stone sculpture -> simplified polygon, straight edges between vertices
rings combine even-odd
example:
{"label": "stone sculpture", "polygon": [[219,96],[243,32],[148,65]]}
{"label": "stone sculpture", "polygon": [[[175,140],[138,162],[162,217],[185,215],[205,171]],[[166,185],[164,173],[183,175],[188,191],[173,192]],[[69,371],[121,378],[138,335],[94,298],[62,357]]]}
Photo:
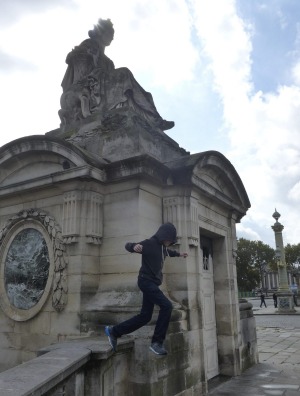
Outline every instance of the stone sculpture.
{"label": "stone sculpture", "polygon": [[113,62],[105,54],[105,47],[110,45],[114,36],[114,30],[112,22],[108,19],[107,20],[99,19],[97,24],[93,29],[88,32],[89,38],[83,41],[80,45],[75,47],[67,56],[66,61],[68,65],[65,75],[62,82],[63,93],[61,97],[61,107],[59,114],[61,121],[61,127],[65,132],[68,128],[70,129],[79,122],[93,115],[100,116],[101,121],[108,115],[111,110],[127,107],[132,109],[149,123],[153,127],[162,130],[166,130],[170,129],[174,126],[174,122],[164,120],[157,111],[151,94],[147,92],[138,84],[130,70],[124,67],[116,69]]}

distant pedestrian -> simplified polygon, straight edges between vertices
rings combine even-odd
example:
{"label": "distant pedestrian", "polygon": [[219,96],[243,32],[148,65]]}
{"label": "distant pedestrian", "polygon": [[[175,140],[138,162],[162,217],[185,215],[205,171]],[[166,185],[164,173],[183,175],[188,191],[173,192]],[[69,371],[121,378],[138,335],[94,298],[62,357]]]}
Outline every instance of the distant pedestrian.
{"label": "distant pedestrian", "polygon": [[297,291],[293,291],[293,298],[295,306],[298,306],[297,301]]}
{"label": "distant pedestrian", "polygon": [[274,307],[277,308],[277,295],[274,291],[273,295]]}
{"label": "distant pedestrian", "polygon": [[260,296],[261,302],[260,306],[261,308],[264,303],[265,307],[267,307],[266,304],[265,300],[265,296],[262,292]]}

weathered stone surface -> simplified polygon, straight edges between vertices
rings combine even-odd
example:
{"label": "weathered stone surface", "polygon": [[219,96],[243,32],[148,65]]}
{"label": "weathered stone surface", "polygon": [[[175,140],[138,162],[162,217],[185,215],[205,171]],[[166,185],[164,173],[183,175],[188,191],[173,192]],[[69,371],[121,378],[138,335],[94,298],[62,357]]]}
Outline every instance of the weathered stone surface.
{"label": "weathered stone surface", "polygon": [[[53,131],[47,133],[48,136],[60,137],[69,142],[81,147],[88,152],[112,162],[146,154],[162,162],[169,161],[189,155],[187,151],[180,147],[176,142],[163,132],[150,126],[140,115],[138,115],[133,109],[117,109],[112,111],[109,121],[104,125],[99,120],[94,121],[86,120],[86,124],[82,126],[77,125],[77,129],[74,127],[69,133]],[[121,118],[122,122],[117,122]]]}
{"label": "weathered stone surface", "polygon": [[[140,256],[128,253],[124,248],[126,242],[138,242],[152,235],[162,222],[171,222],[177,227],[178,239],[174,249],[190,253],[187,259],[177,258],[166,260],[164,267],[165,277],[161,288],[171,300],[174,307],[166,341],[169,355],[159,360],[148,349],[157,315],[156,309],[150,324],[135,332],[135,345],[130,358],[131,367],[126,377],[134,389],[133,394],[172,396],[206,392],[208,378],[217,374],[238,375],[245,366],[256,362],[254,353],[247,353],[248,341],[252,343],[255,337],[251,312],[244,309],[240,315],[235,269],[236,225],[251,206],[244,186],[232,164],[221,153],[211,151],[190,155],[162,131],[168,126],[152,108],[147,108],[147,114],[141,111],[142,101],[136,99],[139,95],[153,104],[151,97],[139,86],[127,69],[115,70],[111,62],[104,54],[104,48],[112,37],[104,38],[101,23],[92,32],[90,38],[74,49],[67,59],[69,67],[63,83],[61,128],[45,135],[27,137],[11,142],[0,149],[0,290],[0,299],[7,304],[0,312],[0,346],[1,354],[0,371],[33,357],[36,339],[39,347],[80,337],[102,333],[104,324],[114,324],[139,312],[142,297],[135,283],[140,265]],[[47,293],[41,303],[27,310],[12,311],[6,295],[4,263],[14,235],[25,227],[36,229],[48,236],[50,267]],[[108,370],[100,379],[107,385],[111,380],[112,371]],[[125,98],[122,106],[108,106],[115,98]],[[132,92],[124,96],[124,82],[130,80]],[[94,58],[87,50],[95,49]],[[59,301],[59,311],[52,302]],[[139,106],[132,106],[134,98]],[[95,64],[90,68],[91,57]],[[117,91],[112,97],[112,89]]]}
{"label": "weathered stone surface", "polygon": [[[157,389],[166,381],[168,389],[183,392],[182,384],[186,383],[192,389],[204,389],[206,367],[203,352],[204,301],[201,293],[205,282],[201,255],[200,236],[204,233],[212,236],[217,335],[220,372],[233,376],[242,370],[240,355],[244,356],[244,344],[239,343],[239,310],[235,292],[236,285],[233,253],[235,237],[235,221],[244,215],[248,204],[247,196],[231,164],[220,153],[210,152],[191,156],[181,153],[175,160],[172,153],[161,159],[153,157],[151,152],[110,162],[71,143],[49,135],[32,137],[13,142],[2,149],[0,181],[0,195],[1,227],[5,227],[7,220],[21,210],[34,207],[51,215],[61,227],[68,264],[68,301],[62,314],[54,311],[49,296],[42,308],[31,320],[9,327],[10,318],[1,317],[5,331],[9,333],[10,349],[6,349],[7,337],[0,344],[6,358],[3,362],[2,370],[19,362],[21,358],[33,358],[34,339],[40,331],[47,336],[40,336],[40,344],[52,342],[99,332],[104,324],[118,322],[138,312],[141,302],[141,296],[136,287],[136,278],[140,263],[140,256],[128,254],[124,249],[125,242],[144,239],[153,233],[162,221],[171,221],[176,225],[179,234],[177,249],[190,252],[188,259],[167,260],[165,264],[165,280],[163,287],[178,308],[174,310],[167,340],[170,356],[164,378],[156,381],[149,387],[147,377],[140,381],[137,370],[131,371],[131,380],[139,384],[140,389]],[[147,349],[157,314],[157,310],[150,324],[136,333],[145,347],[136,344],[135,353],[143,357],[143,347]],[[178,382],[167,379],[176,377],[179,355],[187,358],[190,366],[185,369],[183,358]],[[22,354],[14,354],[11,349],[20,347],[22,341]],[[133,129],[131,139],[138,139],[139,131]],[[214,170],[219,183],[211,182]],[[14,160],[16,153],[21,159],[19,166]],[[18,342],[14,335],[15,331],[22,336]],[[154,359],[152,364],[154,373],[158,368]],[[8,230],[5,245],[10,243]],[[226,189],[221,181],[223,176],[226,181]]]}
{"label": "weathered stone surface", "polygon": [[122,117],[118,117],[115,121],[111,121],[111,111],[121,108],[132,109],[143,118],[145,122],[162,131],[174,127],[174,122],[163,120],[157,111],[151,94],[143,89],[138,83],[131,72],[125,67],[116,69],[113,63],[104,53],[105,47],[109,46],[114,36],[114,30],[111,21],[99,19],[93,30],[88,31],[89,38],[85,40],[68,54],[66,60],[68,67],[62,82],[63,93],[61,97],[61,108],[59,112],[62,130],[68,132],[75,127],[85,119],[100,120],[104,127],[108,127],[112,130],[114,122],[119,126],[123,121]]}

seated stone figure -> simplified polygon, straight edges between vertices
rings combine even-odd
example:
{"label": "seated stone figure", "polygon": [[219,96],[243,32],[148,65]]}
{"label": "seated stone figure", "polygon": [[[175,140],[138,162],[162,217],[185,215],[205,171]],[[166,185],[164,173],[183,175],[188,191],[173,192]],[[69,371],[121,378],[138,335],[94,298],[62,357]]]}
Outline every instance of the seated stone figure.
{"label": "seated stone figure", "polygon": [[102,116],[99,118],[105,118],[110,110],[126,107],[131,108],[150,123],[154,127],[163,130],[168,130],[174,126],[174,122],[163,120],[157,111],[151,94],[143,89],[138,83],[128,68],[115,68],[113,63],[104,53],[105,47],[111,44],[114,36],[114,29],[110,20],[104,20],[100,19],[93,29],[88,32],[89,38],[83,41],[80,45],[75,47],[67,56],[66,61],[68,67],[62,82],[63,93],[61,97],[61,108],[58,113],[61,119],[61,127],[64,131],[70,128],[80,121],[94,114]]}

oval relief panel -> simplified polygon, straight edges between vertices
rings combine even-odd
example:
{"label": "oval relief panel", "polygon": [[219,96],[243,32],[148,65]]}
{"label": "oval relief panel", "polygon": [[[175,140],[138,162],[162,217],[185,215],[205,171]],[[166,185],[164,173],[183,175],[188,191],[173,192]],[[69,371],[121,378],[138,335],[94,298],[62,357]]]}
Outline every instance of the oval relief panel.
{"label": "oval relief panel", "polygon": [[6,255],[4,267],[4,280],[7,296],[11,304],[18,309],[28,310],[37,304],[40,300],[45,290],[49,274],[49,268],[50,262],[47,244],[41,232],[33,228],[26,228],[18,233],[11,242]]}
{"label": "oval relief panel", "polygon": [[0,299],[2,308],[8,316],[17,321],[24,321],[29,319],[37,314],[45,303],[49,294],[51,288],[53,276],[53,251],[51,241],[49,235],[41,224],[32,220],[26,223],[22,222],[17,223],[7,234],[1,249]]}

